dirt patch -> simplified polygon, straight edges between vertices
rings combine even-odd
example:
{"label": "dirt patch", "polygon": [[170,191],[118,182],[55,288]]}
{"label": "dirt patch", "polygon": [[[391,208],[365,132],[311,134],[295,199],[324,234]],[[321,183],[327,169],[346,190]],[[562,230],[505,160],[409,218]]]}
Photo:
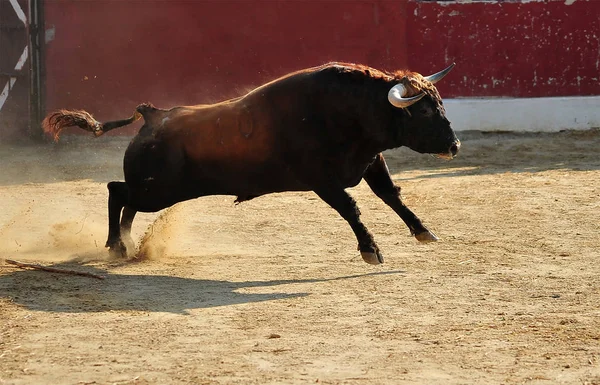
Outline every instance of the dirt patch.
{"label": "dirt patch", "polygon": [[[128,138],[69,138],[55,146],[1,147],[0,192],[0,257],[37,262],[106,275],[105,281],[0,266],[0,384],[168,384],[254,384],[279,383],[378,384],[485,383],[600,384],[600,230],[600,135],[599,131],[548,134],[504,134],[462,133],[463,147],[460,157],[449,163],[402,149],[388,152],[386,158],[407,203],[442,240],[436,244],[418,245],[399,218],[362,183],[351,190],[387,261],[377,268],[364,263],[356,249],[356,241],[347,223],[312,193],[273,194],[234,206],[234,197],[208,197],[177,205],[152,231],[154,238],[145,245],[159,244],[150,260],[125,263],[108,259],[103,246],[106,239],[106,182],[121,179],[121,158]],[[138,243],[158,214],[138,214],[132,233]]]}

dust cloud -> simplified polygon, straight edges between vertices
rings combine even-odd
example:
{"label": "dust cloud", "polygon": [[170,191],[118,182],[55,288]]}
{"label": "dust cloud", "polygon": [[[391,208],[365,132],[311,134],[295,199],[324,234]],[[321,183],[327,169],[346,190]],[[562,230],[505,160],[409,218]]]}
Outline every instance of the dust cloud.
{"label": "dust cloud", "polygon": [[[71,261],[81,263],[106,261],[112,258],[104,246],[107,234],[107,219],[97,209],[91,214],[86,214],[84,208],[72,206],[69,215],[50,210],[42,205],[27,205],[18,209],[12,217],[0,222],[0,258],[32,260],[47,262]],[[164,257],[174,250],[172,242],[180,232],[181,222],[179,213],[181,209],[176,205],[161,212],[153,222],[151,218],[144,218],[137,228],[149,223],[145,232],[135,231],[139,240],[137,249],[133,240],[123,238],[129,250],[136,250],[128,256],[135,260],[159,259]],[[64,220],[65,216],[70,217],[78,216],[79,219]]]}
{"label": "dust cloud", "polygon": [[172,251],[174,246],[172,242],[180,232],[181,224],[180,216],[181,210],[181,205],[174,205],[161,212],[154,222],[150,224],[141,239],[135,257],[136,260],[159,259],[165,257]]}
{"label": "dust cloud", "polygon": [[122,162],[123,152],[130,137],[108,138],[101,141],[86,137],[67,137],[62,143],[49,145],[44,143],[16,144],[0,143],[0,199],[2,206],[0,213],[0,258],[46,262],[107,260],[108,254],[104,246],[107,235],[107,192],[106,183],[113,180],[122,180]]}
{"label": "dust cloud", "polygon": [[[60,213],[45,210],[41,207],[27,206],[17,211],[17,213],[0,227],[0,256],[14,259],[25,258],[51,262],[67,260],[75,260],[83,262],[106,259],[106,253],[104,243],[100,241],[106,232],[100,218],[91,218],[85,215],[81,215],[81,219],[63,221]],[[40,216],[44,219],[33,219]]]}
{"label": "dust cloud", "polygon": [[[123,180],[122,161],[124,151],[131,137],[109,137],[98,140],[94,138],[66,136],[58,145],[0,145],[0,157],[2,164],[0,171],[0,184],[2,207],[0,211],[0,258],[53,263],[67,261],[82,262],[105,261],[111,258],[105,246],[108,230],[107,202],[108,196],[106,185],[109,181]],[[124,239],[130,251],[130,258],[141,259],[154,259],[163,257],[171,251],[170,243],[180,229],[180,208],[176,206],[159,213],[139,213],[133,223],[132,236],[139,244],[137,251],[132,239]]]}

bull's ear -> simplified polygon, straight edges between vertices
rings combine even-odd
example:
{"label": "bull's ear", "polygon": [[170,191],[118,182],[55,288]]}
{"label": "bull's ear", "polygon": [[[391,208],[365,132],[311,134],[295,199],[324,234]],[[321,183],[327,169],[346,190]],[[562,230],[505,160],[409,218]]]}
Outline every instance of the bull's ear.
{"label": "bull's ear", "polygon": [[390,89],[388,93],[388,101],[394,106],[398,108],[405,108],[417,102],[426,95],[423,92],[415,96],[406,98],[405,96],[407,92],[406,88],[403,84],[399,83]]}
{"label": "bull's ear", "polygon": [[455,65],[455,63],[453,63],[445,69],[435,74],[424,77],[425,79],[433,84],[437,83],[439,81],[445,77],[453,68]]}

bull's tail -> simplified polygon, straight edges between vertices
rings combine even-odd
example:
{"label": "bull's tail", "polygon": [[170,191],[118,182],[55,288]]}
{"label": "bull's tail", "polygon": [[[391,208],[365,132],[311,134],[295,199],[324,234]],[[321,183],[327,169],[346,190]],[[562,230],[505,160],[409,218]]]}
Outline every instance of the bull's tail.
{"label": "bull's tail", "polygon": [[140,119],[146,111],[156,109],[150,104],[141,104],[136,109],[134,113],[130,118],[126,119],[102,123],[95,120],[88,112],[81,110],[59,110],[49,114],[45,118],[42,123],[43,131],[54,139],[54,141],[58,141],[60,133],[65,127],[76,126],[82,129],[93,133],[97,137],[115,128],[121,127],[132,123]]}

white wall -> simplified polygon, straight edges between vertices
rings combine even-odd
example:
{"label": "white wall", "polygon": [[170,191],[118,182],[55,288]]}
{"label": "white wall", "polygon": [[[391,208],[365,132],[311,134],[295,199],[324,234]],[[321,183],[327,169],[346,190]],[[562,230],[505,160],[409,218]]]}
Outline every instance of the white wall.
{"label": "white wall", "polygon": [[449,118],[455,131],[473,130],[490,131],[518,131],[541,132],[554,132],[566,129],[583,130],[593,128],[600,128],[600,96],[591,96],[589,97],[559,97],[537,98],[518,98],[444,99],[448,120]]}

